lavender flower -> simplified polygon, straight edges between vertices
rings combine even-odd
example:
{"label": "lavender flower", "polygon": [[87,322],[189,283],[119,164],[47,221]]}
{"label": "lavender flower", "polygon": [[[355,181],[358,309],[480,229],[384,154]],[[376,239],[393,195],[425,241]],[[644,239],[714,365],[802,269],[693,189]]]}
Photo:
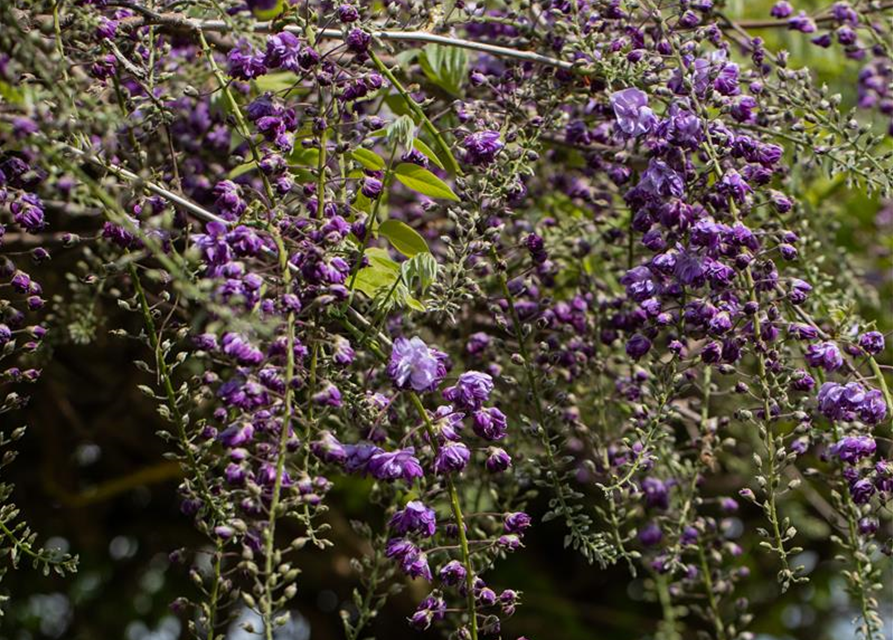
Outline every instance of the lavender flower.
{"label": "lavender flower", "polygon": [[465,150],[465,160],[469,165],[480,166],[490,164],[498,153],[504,148],[504,143],[501,141],[499,132],[486,130],[469,135],[463,140],[462,145]]}
{"label": "lavender flower", "polygon": [[830,372],[839,369],[843,364],[843,358],[836,344],[832,342],[825,342],[817,344],[813,344],[808,347],[804,357],[810,366],[823,368],[825,370]]}
{"label": "lavender flower", "polygon": [[418,459],[414,455],[414,449],[410,448],[389,452],[381,451],[372,455],[368,460],[366,467],[372,476],[380,480],[391,480],[402,479],[407,482],[411,482],[416,478],[421,478],[424,474]]}
{"label": "lavender flower", "polygon": [[473,427],[476,434],[482,438],[491,441],[501,440],[507,433],[507,420],[505,415],[496,407],[478,409],[473,414]]}
{"label": "lavender flower", "polygon": [[646,94],[637,88],[630,88],[611,94],[610,101],[620,130],[629,137],[635,137],[650,132],[657,122],[657,118],[648,106],[648,99]]}
{"label": "lavender flower", "polygon": [[417,336],[411,339],[399,338],[395,340],[387,371],[396,386],[402,389],[411,389],[418,392],[424,392],[434,390],[446,374],[445,354],[430,348]]}
{"label": "lavender flower", "polygon": [[480,409],[489,398],[494,386],[492,379],[488,374],[475,371],[469,371],[460,375],[456,385],[446,388],[443,393],[444,398],[464,409],[471,410]]}
{"label": "lavender flower", "polygon": [[462,443],[452,442],[448,442],[440,447],[435,459],[434,470],[437,474],[443,475],[462,471],[467,464],[470,458],[470,450]]}
{"label": "lavender flower", "polygon": [[490,447],[488,450],[488,456],[485,465],[488,471],[492,473],[499,473],[504,471],[511,467],[511,459],[507,452],[503,449],[495,447]]}
{"label": "lavender flower", "polygon": [[407,503],[404,509],[399,511],[393,516],[389,522],[389,526],[397,533],[401,535],[406,535],[410,533],[417,533],[423,536],[433,536],[436,530],[436,516],[433,510],[425,506],[422,502],[413,500]]}
{"label": "lavender flower", "polygon": [[884,335],[876,331],[871,331],[863,334],[859,337],[859,344],[869,355],[876,355],[884,351],[885,345]]}
{"label": "lavender flower", "polygon": [[523,512],[514,512],[505,515],[503,520],[504,530],[508,533],[521,534],[533,523],[529,515]]}

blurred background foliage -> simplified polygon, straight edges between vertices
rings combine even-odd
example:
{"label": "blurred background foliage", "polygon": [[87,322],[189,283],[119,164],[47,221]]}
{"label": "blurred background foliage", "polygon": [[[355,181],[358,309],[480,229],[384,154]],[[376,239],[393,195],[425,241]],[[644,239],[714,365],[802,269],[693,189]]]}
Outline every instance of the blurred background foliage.
{"label": "blurred background foliage", "polygon": [[[21,442],[19,459],[7,469],[26,517],[48,544],[80,554],[80,570],[73,579],[46,578],[25,569],[8,573],[0,587],[13,598],[0,622],[0,637],[18,640],[53,638],[84,640],[172,640],[185,636],[185,623],[170,610],[172,600],[191,591],[189,565],[171,561],[170,552],[203,543],[188,519],[179,513],[176,491],[179,469],[163,459],[164,443],[154,435],[160,424],[154,405],[135,388],[150,381],[132,363],[147,356],[139,343],[110,335],[110,329],[122,328],[137,334],[136,317],[118,310],[114,292],[70,284],[60,274],[81,271],[74,255],[58,247],[51,266],[38,275],[47,292],[68,301],[57,307],[53,350],[43,356],[44,374],[30,395],[37,400],[2,426],[6,429],[27,423],[30,431]],[[526,548],[498,565],[491,579],[494,586],[523,590],[523,604],[503,628],[505,638],[525,634],[533,640],[625,640],[653,634],[660,606],[646,599],[642,577],[630,581],[625,565],[599,570],[557,544],[564,536],[560,525],[551,523],[535,526],[525,538]],[[806,550],[799,560],[809,569],[810,583],[780,595],[773,556],[745,547],[743,559],[753,573],[740,595],[749,598],[755,619],[751,629],[759,640],[851,640],[853,612],[824,522],[810,515],[822,497],[800,495],[802,502],[787,500],[783,507],[799,527]],[[852,268],[852,286],[862,289],[862,315],[876,319],[882,332],[893,330],[893,207],[845,186],[841,175],[806,181],[794,174],[801,185],[801,201],[820,226],[828,260],[835,270]],[[381,514],[366,499],[370,484],[355,478],[334,478],[337,488],[329,501],[335,546],[324,552],[307,550],[299,560],[303,573],[293,612],[295,621],[277,637],[292,640],[330,640],[343,637],[339,613],[358,581],[350,566],[350,554],[361,555],[365,546],[348,524],[354,518],[381,525]],[[782,29],[760,30],[770,49],[791,51],[791,67],[810,66],[819,79],[844,96],[844,107],[855,105],[855,83],[860,63],[844,59],[839,49],[822,49],[808,43],[808,36]],[[436,637],[411,631],[404,622],[426,590],[422,585],[410,586],[392,599],[371,627],[379,640]],[[727,14],[739,18],[768,18],[770,0],[729,0]],[[746,504],[730,524],[734,533],[759,526],[763,514]],[[731,466],[714,493],[728,493],[745,484]],[[893,638],[893,593],[884,598],[889,638]],[[797,10],[825,6],[827,2],[797,0]],[[547,509],[543,499],[529,511],[543,513]],[[249,637],[233,626],[232,639]]]}

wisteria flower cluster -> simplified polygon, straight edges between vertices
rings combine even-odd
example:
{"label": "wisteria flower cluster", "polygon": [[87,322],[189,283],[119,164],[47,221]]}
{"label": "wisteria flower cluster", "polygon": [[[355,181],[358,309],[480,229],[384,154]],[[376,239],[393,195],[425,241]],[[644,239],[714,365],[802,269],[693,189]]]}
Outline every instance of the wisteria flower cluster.
{"label": "wisteria flower cluster", "polygon": [[[144,345],[147,396],[157,403],[170,453],[183,467],[179,506],[207,543],[172,556],[188,565],[209,554],[211,571],[191,571],[196,588],[173,603],[198,638],[219,638],[239,606],[255,611],[266,639],[289,621],[289,604],[304,586],[296,556],[308,545],[322,553],[341,542],[330,524],[343,485],[362,492],[383,517],[355,526],[359,591],[342,615],[346,639],[365,638],[395,585],[411,581],[423,595],[406,625],[452,638],[519,637],[503,631],[525,596],[498,576],[505,557],[524,553],[527,532],[560,524],[556,548],[569,547],[596,570],[620,563],[662,607],[659,638],[752,639],[747,554],[774,564],[780,592],[807,588],[796,503],[818,496],[850,588],[859,637],[881,640],[890,562],[893,400],[886,378],[889,319],[854,265],[835,246],[816,185],[891,196],[891,3],[839,1],[815,14],[778,1],[765,19],[735,22],[722,1],[592,0],[520,3],[302,2],[147,3],[88,0],[68,3],[3,3],[0,35],[0,351],[5,399],[0,415],[21,409],[54,340],[89,344],[98,329],[93,314],[61,300],[50,310],[35,276],[57,252],[79,252],[88,273],[70,279],[73,300],[87,289],[134,314],[140,331],[114,330]],[[756,33],[779,26],[860,62],[854,109]],[[41,550],[6,507],[0,510],[2,545],[61,571],[74,570],[76,558]],[[743,509],[761,514],[763,526],[734,535],[730,521]]]}

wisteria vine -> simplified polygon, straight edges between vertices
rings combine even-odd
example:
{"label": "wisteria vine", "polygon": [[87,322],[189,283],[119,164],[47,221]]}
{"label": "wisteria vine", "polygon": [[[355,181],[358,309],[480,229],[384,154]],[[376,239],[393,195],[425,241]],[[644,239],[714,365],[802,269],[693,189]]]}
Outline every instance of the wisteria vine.
{"label": "wisteria vine", "polygon": [[[781,592],[807,583],[796,522],[785,506],[792,495],[820,494],[856,608],[858,637],[881,640],[882,567],[890,564],[893,401],[885,376],[885,334],[871,319],[879,305],[847,258],[819,260],[831,242],[819,198],[804,195],[805,183],[893,196],[893,2],[856,0],[808,14],[781,0],[764,20],[734,21],[720,1],[364,2],[58,0],[0,5],[0,342],[5,416],[22,407],[55,341],[88,344],[101,329],[143,344],[144,393],[156,402],[171,456],[183,466],[179,505],[208,543],[171,555],[186,565],[196,588],[173,603],[196,637],[215,640],[244,606],[258,613],[257,633],[270,640],[289,619],[289,603],[301,587],[300,549],[328,549],[332,487],[352,475],[385,517],[353,526],[370,551],[355,561],[359,588],[342,616],[346,638],[361,639],[401,580],[430,585],[408,625],[467,640],[498,636],[523,594],[487,581],[490,570],[509,554],[523,553],[525,533],[541,521],[561,523],[565,545],[598,567],[624,563],[662,607],[656,637],[672,640],[698,628],[716,640],[750,639],[751,615],[737,588],[749,578],[742,545],[773,557]],[[862,64],[852,108],[758,35],[772,28],[791,31]],[[77,558],[41,549],[0,484],[0,534],[4,555],[65,573],[76,569]],[[47,301],[29,270],[40,271],[56,252],[79,252],[83,272],[69,276],[71,299]],[[105,325],[95,316],[95,298],[114,299],[141,324],[138,334]],[[738,541],[729,536],[725,518],[753,504],[766,524]],[[549,509],[537,519],[527,512],[535,495],[546,496]],[[723,474],[738,485],[724,495],[707,488]],[[0,446],[23,437],[18,427]]]}

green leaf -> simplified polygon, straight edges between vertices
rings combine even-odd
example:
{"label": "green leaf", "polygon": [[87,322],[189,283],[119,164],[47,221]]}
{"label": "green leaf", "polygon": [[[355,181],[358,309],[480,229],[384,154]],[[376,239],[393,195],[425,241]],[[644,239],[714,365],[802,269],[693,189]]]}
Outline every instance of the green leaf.
{"label": "green leaf", "polygon": [[379,228],[379,234],[387,238],[392,245],[401,253],[410,258],[420,253],[430,253],[429,249],[426,242],[422,236],[412,228],[403,222],[398,220],[390,219],[382,222]]}
{"label": "green leaf", "polygon": [[385,102],[390,110],[397,115],[404,115],[410,117],[418,125],[421,121],[417,114],[412,109],[407,106],[406,102],[402,96],[398,94],[388,94],[385,98]]}
{"label": "green leaf", "polygon": [[438,198],[459,201],[459,198],[446,183],[426,169],[410,163],[400,163],[394,171],[396,179],[409,188],[432,198]]}
{"label": "green leaf", "polygon": [[407,306],[414,310],[421,312],[424,312],[428,309],[422,303],[412,296],[407,293],[403,298],[403,300]]}
{"label": "green leaf", "polygon": [[419,138],[415,138],[413,142],[413,147],[424,155],[439,168],[443,170],[446,170],[442,162],[438,157],[435,151],[431,148]]}
{"label": "green leaf", "polygon": [[254,160],[241,164],[235,167],[229,172],[228,177],[231,180],[236,178],[255,169],[257,165]]}
{"label": "green leaf", "polygon": [[368,247],[365,253],[366,256],[370,261],[387,268],[396,273],[400,272],[400,264],[391,259],[387,250],[379,247]]}
{"label": "green leaf", "polygon": [[468,66],[468,55],[465,49],[432,43],[425,46],[419,59],[422,70],[431,81],[453,95],[460,95],[463,83],[466,77]]}
{"label": "green leaf", "polygon": [[319,150],[314,148],[304,148],[298,147],[288,157],[289,164],[296,165],[311,166],[315,167],[318,166],[319,160]]}
{"label": "green leaf", "polygon": [[402,279],[410,290],[417,290],[424,294],[428,287],[436,281],[438,270],[438,263],[432,253],[418,253],[400,264]]}
{"label": "green leaf", "polygon": [[414,119],[408,115],[401,115],[392,122],[387,128],[387,136],[390,141],[401,144],[407,150],[412,147],[415,136],[415,131],[416,127]]}
{"label": "green leaf", "polygon": [[388,256],[385,250],[377,248],[368,248],[365,254],[369,260],[369,265],[361,269],[357,274],[353,287],[373,299],[379,290],[385,288],[391,288],[400,275],[400,266]]}
{"label": "green leaf", "polygon": [[299,78],[294,72],[273,72],[254,78],[253,83],[259,92],[271,92],[276,93],[287,90],[295,86],[299,82]]}
{"label": "green leaf", "polygon": [[373,151],[363,148],[359,148],[351,151],[351,157],[362,165],[367,169],[375,171],[383,170],[385,166],[385,162],[383,158]]}
{"label": "green leaf", "polygon": [[270,9],[263,9],[255,8],[252,12],[257,19],[263,21],[269,21],[274,19],[282,13],[284,9],[284,0],[277,0],[276,5]]}
{"label": "green leaf", "polygon": [[20,105],[24,103],[25,99],[21,91],[14,86],[0,80],[0,97],[12,104]]}

